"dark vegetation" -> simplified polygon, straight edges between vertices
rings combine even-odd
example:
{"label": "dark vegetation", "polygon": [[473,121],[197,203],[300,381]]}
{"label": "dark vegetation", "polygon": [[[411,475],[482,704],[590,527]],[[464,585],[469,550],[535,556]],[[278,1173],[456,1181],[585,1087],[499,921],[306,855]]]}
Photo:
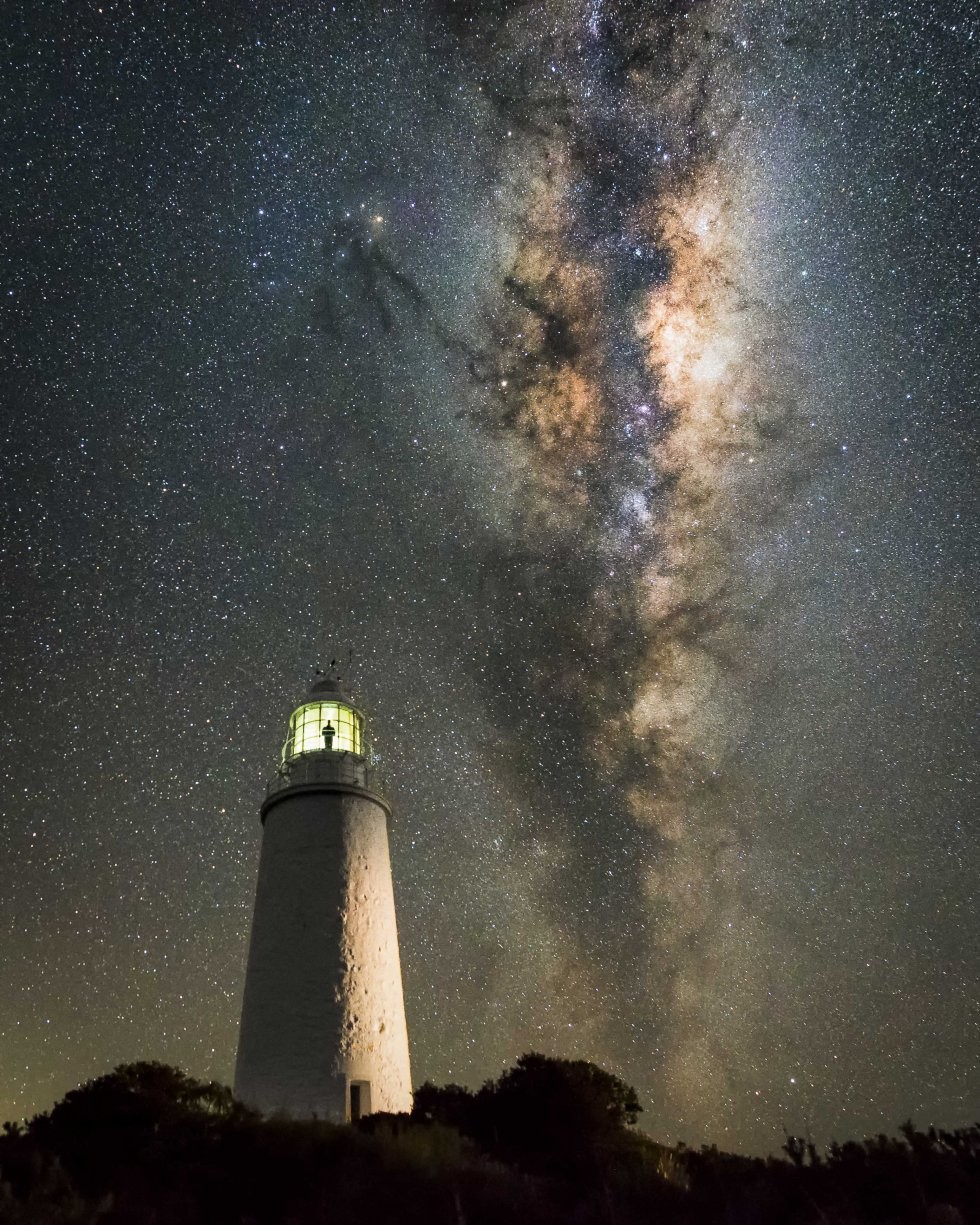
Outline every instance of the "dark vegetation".
{"label": "dark vegetation", "polygon": [[788,1138],[781,1158],[762,1159],[660,1146],[633,1129],[640,1107],[632,1088],[593,1065],[526,1054],[513,1068],[475,1093],[455,1086],[419,1088],[413,1115],[373,1115],[350,1127],[260,1118],[235,1101],[227,1088],[195,1081],[176,1069],[155,1063],[128,1064],[83,1086],[22,1128],[8,1123],[0,1136],[0,1221],[5,1225],[264,1225],[430,1223],[453,1225],[632,1225],[641,1223],[743,1225],[859,1225],[972,1225],[980,1220],[980,1126],[949,1133],[902,1128],[902,1136],[834,1145],[823,1155],[798,1138]]}

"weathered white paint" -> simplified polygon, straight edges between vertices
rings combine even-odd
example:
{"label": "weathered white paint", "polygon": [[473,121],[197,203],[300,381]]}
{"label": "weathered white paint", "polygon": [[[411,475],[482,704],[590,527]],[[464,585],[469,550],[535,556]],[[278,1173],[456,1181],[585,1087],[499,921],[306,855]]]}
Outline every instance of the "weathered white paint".
{"label": "weathered white paint", "polygon": [[410,1111],[411,1081],[385,809],[367,795],[323,789],[288,792],[268,808],[264,828],[235,1077],[235,1095],[261,1112],[344,1121],[348,1115],[350,1081],[369,1082],[370,1111]]}

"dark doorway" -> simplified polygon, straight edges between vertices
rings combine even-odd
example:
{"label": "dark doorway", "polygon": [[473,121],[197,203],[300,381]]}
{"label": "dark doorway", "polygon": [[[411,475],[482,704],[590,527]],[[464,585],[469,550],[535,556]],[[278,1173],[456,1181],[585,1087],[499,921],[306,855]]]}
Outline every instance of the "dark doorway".
{"label": "dark doorway", "polygon": [[352,1123],[370,1113],[370,1082],[350,1082],[349,1118]]}

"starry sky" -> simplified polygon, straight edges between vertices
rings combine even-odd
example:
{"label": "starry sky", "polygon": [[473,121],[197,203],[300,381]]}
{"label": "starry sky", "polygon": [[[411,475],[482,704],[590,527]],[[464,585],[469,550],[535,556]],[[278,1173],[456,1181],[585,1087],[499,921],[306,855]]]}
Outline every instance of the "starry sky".
{"label": "starry sky", "polygon": [[974,126],[980,28],[967,3],[560,0],[369,3],[13,3],[3,38],[2,604],[0,949],[0,1118],[29,1117],[79,1082],[128,1059],[160,1058],[204,1077],[231,1081],[260,833],[258,809],[287,725],[317,666],[336,656],[367,711],[396,817],[392,849],[414,1079],[477,1085],[527,1050],[596,1061],[637,1087],[654,1137],[767,1153],[790,1131],[824,1142],[916,1123],[952,1127],[973,1121],[980,1096],[975,824],[976,492],[978,150]]}

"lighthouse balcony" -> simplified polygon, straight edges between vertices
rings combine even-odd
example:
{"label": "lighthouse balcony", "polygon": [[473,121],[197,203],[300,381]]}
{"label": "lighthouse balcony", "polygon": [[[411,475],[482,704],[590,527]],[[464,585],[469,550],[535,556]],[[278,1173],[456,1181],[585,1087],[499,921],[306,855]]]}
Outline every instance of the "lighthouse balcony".
{"label": "lighthouse balcony", "polygon": [[276,774],[267,785],[267,799],[291,787],[335,784],[360,788],[373,791],[379,786],[376,772],[366,757],[348,752],[337,752],[325,750],[304,753],[290,760],[284,761]]}

